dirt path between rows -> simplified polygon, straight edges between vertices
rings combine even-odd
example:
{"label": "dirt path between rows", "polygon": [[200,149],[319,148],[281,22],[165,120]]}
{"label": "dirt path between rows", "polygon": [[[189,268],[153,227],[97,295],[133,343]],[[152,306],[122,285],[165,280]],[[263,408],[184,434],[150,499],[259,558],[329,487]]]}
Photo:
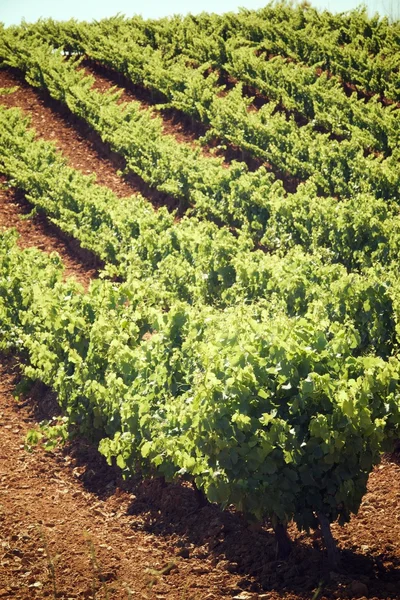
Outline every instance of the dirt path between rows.
{"label": "dirt path between rows", "polygon": [[[158,105],[167,102],[167,99],[163,97],[160,93],[152,92],[143,86],[134,84],[121,74],[93,60],[86,59],[83,63],[85,73],[95,78],[93,88],[102,93],[116,87],[120,90],[121,95],[118,103],[127,102],[138,102],[143,110],[154,110],[154,116],[161,116],[162,122],[163,132],[167,135],[173,136],[178,142],[189,145],[194,148],[199,148],[197,142],[200,137],[206,134],[209,127],[198,121],[193,120],[187,115],[181,111],[173,109],[157,109]],[[212,156],[209,146],[203,146],[201,152],[206,156]]]}
{"label": "dirt path between rows", "polygon": [[164,193],[153,188],[132,171],[122,176],[118,173],[127,167],[124,158],[112,151],[109,145],[103,142],[100,136],[84,121],[71,113],[67,106],[51,98],[45,90],[39,90],[28,85],[25,81],[21,73],[14,69],[0,69],[0,87],[10,88],[17,87],[15,92],[0,97],[0,103],[7,107],[18,107],[31,118],[31,125],[36,131],[37,137],[53,142],[67,160],[69,165],[85,174],[91,174],[96,176],[96,182],[111,189],[119,197],[128,197],[134,194],[140,194],[148,200],[156,208],[160,206],[166,206],[173,211],[179,204],[177,200]]}
{"label": "dirt path between rows", "polygon": [[[222,168],[229,168],[232,161],[245,162],[250,171],[254,171],[263,166],[269,171],[274,172],[277,176],[282,177],[272,165],[254,156],[233,144],[214,136],[206,143],[199,144],[200,138],[206,135],[210,127],[180,110],[172,108],[156,108],[167,101],[160,94],[154,93],[142,86],[134,84],[123,75],[93,60],[87,59],[83,63],[85,73],[95,78],[93,88],[102,93],[117,88],[121,93],[119,103],[138,102],[143,110],[153,110],[154,117],[160,117],[164,134],[175,138],[177,142],[188,145],[195,149],[201,149],[201,154],[207,158],[219,157],[222,161]],[[294,185],[285,180],[285,185]]]}
{"label": "dirt path between rows", "polygon": [[40,214],[32,213],[32,207],[20,192],[8,187],[6,178],[0,175],[0,231],[10,228],[15,228],[19,234],[18,243],[21,248],[35,247],[47,253],[57,252],[60,256],[64,265],[64,272],[66,277],[73,277],[87,289],[91,279],[97,276],[96,258],[87,251],[80,249],[79,244],[75,241],[66,237],[61,239],[62,233],[56,227],[51,225],[47,219]]}
{"label": "dirt path between rows", "polygon": [[92,142],[84,137],[75,129],[74,124],[50,108],[40,93],[26,83],[9,70],[0,69],[0,87],[10,87],[19,86],[15,92],[0,97],[1,104],[8,107],[18,107],[31,117],[31,124],[35,129],[38,137],[54,142],[57,148],[63,153],[71,167],[75,168],[86,174],[96,174],[97,184],[109,187],[118,197],[126,197],[132,195],[136,190],[119,176],[110,160],[105,156],[101,156],[93,146]]}
{"label": "dirt path between rows", "polygon": [[[113,470],[108,468],[89,448],[75,444],[62,451],[48,453],[39,447],[29,454],[24,448],[24,435],[43,414],[35,409],[34,402],[18,403],[12,395],[17,375],[11,362],[3,359],[3,365],[0,370],[0,529],[1,536],[0,555],[0,598],[27,599],[53,597],[55,584],[58,598],[126,598],[204,598],[205,589],[210,599],[229,596],[239,577],[217,570],[211,575],[210,559],[193,558],[190,562],[178,554],[181,548],[170,541],[146,531],[153,519],[143,514],[135,518],[127,514],[135,496],[119,487]],[[170,572],[164,575],[157,573],[169,565]],[[41,400],[51,404],[53,400],[45,395]],[[204,574],[208,574],[205,585],[201,582]]]}

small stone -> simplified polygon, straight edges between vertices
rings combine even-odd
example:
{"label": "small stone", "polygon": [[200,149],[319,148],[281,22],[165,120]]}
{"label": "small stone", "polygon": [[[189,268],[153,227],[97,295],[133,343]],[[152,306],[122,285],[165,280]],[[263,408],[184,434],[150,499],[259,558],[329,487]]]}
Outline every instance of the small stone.
{"label": "small stone", "polygon": [[258,598],[258,594],[248,592],[244,591],[245,592],[241,592],[240,594],[233,597],[233,600],[257,600]]}
{"label": "small stone", "polygon": [[353,581],[350,586],[350,590],[352,593],[354,597],[358,597],[359,598],[364,596],[368,596],[368,587],[363,583],[359,581]]}
{"label": "small stone", "polygon": [[209,573],[209,569],[207,567],[203,566],[195,566],[192,568],[192,572],[199,575]]}
{"label": "small stone", "polygon": [[202,549],[197,549],[194,553],[195,557],[199,559],[207,559],[209,555],[210,554],[206,551]]}
{"label": "small stone", "polygon": [[43,587],[43,586],[42,582],[38,581],[34,582],[33,584],[29,585],[29,588],[39,588]]}
{"label": "small stone", "polygon": [[117,579],[117,576],[114,570],[110,569],[111,570],[105,570],[103,571],[98,575],[101,580],[109,582]]}

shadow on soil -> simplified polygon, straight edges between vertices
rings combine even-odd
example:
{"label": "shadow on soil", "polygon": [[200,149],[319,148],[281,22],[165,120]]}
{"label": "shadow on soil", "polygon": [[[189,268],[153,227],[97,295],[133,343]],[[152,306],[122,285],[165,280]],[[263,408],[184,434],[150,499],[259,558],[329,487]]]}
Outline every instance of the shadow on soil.
{"label": "shadow on soil", "polygon": [[[266,524],[262,527],[251,527],[242,515],[231,509],[222,512],[218,507],[201,499],[198,492],[187,482],[167,483],[160,477],[144,479],[138,475],[127,482],[122,479],[120,470],[113,466],[109,466],[94,446],[79,437],[68,443],[60,452],[72,458],[72,464],[67,468],[84,467],[79,481],[85,490],[104,500],[123,490],[136,496],[127,511],[133,530],[143,530],[166,539],[175,546],[178,555],[187,560],[208,558],[216,568],[241,575],[237,590],[232,590],[233,595],[242,591],[257,592],[268,590],[286,594],[290,593],[315,600],[319,598],[347,598],[364,597],[384,599],[398,599],[400,587],[400,560],[389,552],[378,555],[364,555],[358,545],[341,551],[342,565],[335,573],[329,571],[321,541],[318,532],[310,535],[297,532],[294,526],[288,528],[293,540],[293,549],[288,561],[277,560],[274,536],[271,528]],[[54,393],[41,383],[35,383],[29,391],[19,395],[19,405],[30,408],[33,420],[37,422],[57,416],[60,412]],[[3,363],[8,372],[17,370],[12,360],[4,359]],[[400,446],[390,458],[399,462]]]}

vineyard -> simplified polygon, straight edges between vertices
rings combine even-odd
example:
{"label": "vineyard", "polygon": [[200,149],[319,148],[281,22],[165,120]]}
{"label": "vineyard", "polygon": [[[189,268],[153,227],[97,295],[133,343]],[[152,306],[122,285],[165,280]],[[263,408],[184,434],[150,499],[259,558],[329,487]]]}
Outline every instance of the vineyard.
{"label": "vineyard", "polygon": [[[135,481],[174,491],[177,503],[193,491],[195,512],[212,511],[212,520],[236,519],[255,536],[274,535],[261,567],[247,564],[241,571],[251,579],[246,591],[156,593],[151,582],[142,598],[285,598],[400,597],[400,478],[397,466],[400,432],[400,211],[400,24],[359,10],[336,15],[308,7],[276,3],[259,10],[148,20],[120,16],[93,22],[43,20],[0,29],[0,351],[5,365],[19,365],[19,389],[53,394],[61,410],[53,435],[87,441],[127,483]],[[364,504],[368,484],[378,471],[393,470],[392,538],[385,541],[379,570],[366,550],[375,581],[339,584],[351,548],[334,540]],[[317,549],[313,576],[304,584],[297,536]],[[291,590],[277,586],[266,565],[291,565],[300,564],[282,579],[303,581]],[[41,591],[6,591],[4,597],[29,598]],[[107,584],[102,580],[99,591],[70,597],[101,598]],[[382,480],[379,506],[392,493]]]}

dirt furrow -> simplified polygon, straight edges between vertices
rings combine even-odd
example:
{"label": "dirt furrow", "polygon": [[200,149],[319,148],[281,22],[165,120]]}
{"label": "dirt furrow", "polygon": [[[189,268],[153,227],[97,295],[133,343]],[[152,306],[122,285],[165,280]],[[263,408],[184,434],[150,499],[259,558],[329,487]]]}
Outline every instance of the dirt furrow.
{"label": "dirt furrow", "polygon": [[[119,197],[128,197],[136,192],[140,192],[151,200],[156,205],[162,205],[167,197],[151,190],[147,195],[148,186],[133,175],[124,180],[117,173],[117,168],[123,168],[124,164],[120,157],[113,155],[95,134],[87,130],[75,119],[68,119],[68,108],[65,112],[44,94],[27,85],[17,73],[10,70],[0,70],[0,87],[19,87],[13,94],[0,96],[0,103],[5,106],[21,108],[31,119],[31,124],[35,128],[37,137],[52,141],[67,159],[70,166],[86,174],[95,174],[97,183],[108,187]],[[104,265],[93,253],[80,247],[79,242],[52,224],[42,212],[34,213],[29,217],[33,207],[25,198],[21,192],[9,188],[5,177],[0,177],[0,229],[14,227],[19,233],[19,246],[24,247],[36,247],[47,252],[58,251],[65,266],[65,275],[74,277],[87,289],[90,281]],[[174,201],[170,200],[169,205],[174,209]]]}
{"label": "dirt furrow", "polygon": [[99,260],[87,250],[80,248],[79,243],[62,232],[54,225],[48,221],[44,215],[35,212],[32,205],[25,199],[22,193],[8,187],[6,178],[0,175],[0,231],[9,228],[15,228],[19,235],[18,243],[21,248],[35,247],[48,253],[58,252],[64,265],[66,277],[73,277],[87,289],[91,279],[97,276],[98,269],[103,266]]}
{"label": "dirt furrow", "polygon": [[[120,102],[139,102],[143,109],[150,109],[168,101],[160,93],[154,92],[142,86],[134,84],[127,79],[124,75],[87,58],[84,62],[85,72],[95,77],[94,88],[103,93],[116,85],[122,92]],[[163,133],[174,137],[177,141],[199,149],[197,142],[209,129],[210,127],[179,110],[173,108],[159,109],[155,114],[159,114],[162,118]],[[200,146],[204,157],[213,157],[217,156],[223,159],[222,167],[229,168],[230,163],[234,160],[245,162],[250,171],[254,171],[263,165],[268,171],[273,171],[272,166],[253,156],[239,147],[215,137],[206,144]]]}
{"label": "dirt furrow", "polygon": [[139,177],[132,173],[124,177],[120,177],[117,172],[125,168],[125,162],[123,158],[111,150],[109,146],[102,141],[99,135],[90,128],[86,122],[72,114],[67,106],[52,99],[47,92],[33,88],[26,83],[21,73],[14,69],[0,69],[0,87],[9,87],[18,86],[18,90],[11,94],[0,97],[0,103],[8,107],[18,107],[31,117],[31,123],[37,133],[37,137],[52,141],[67,159],[70,166],[79,170],[85,174],[94,174],[98,184],[108,187],[119,197],[128,197],[136,193],[140,193],[156,207],[165,205],[172,210],[177,207],[178,202],[166,194],[161,193],[148,185]]}
{"label": "dirt furrow", "polygon": [[[133,84],[122,74],[115,71],[97,62],[88,58],[82,63],[86,74],[91,75],[96,79],[93,88],[103,93],[116,85],[122,92],[119,102],[139,102],[143,109],[150,109],[155,108],[160,104],[167,102],[161,93],[149,90],[143,86]],[[172,135],[178,142],[190,145],[195,148],[198,148],[197,141],[199,137],[204,136],[208,129],[206,125],[195,120],[181,111],[174,109],[162,109],[154,112],[162,117],[163,131],[166,135]],[[210,148],[206,146],[202,148],[203,155],[211,156]]]}
{"label": "dirt furrow", "polygon": [[95,174],[99,184],[107,186],[121,197],[132,195],[133,191],[131,186],[122,180],[117,174],[115,169],[108,158],[99,155],[90,141],[76,131],[73,123],[52,109],[39,92],[27,84],[14,73],[9,70],[1,69],[0,74],[0,87],[9,87],[18,86],[18,90],[13,93],[0,97],[1,104],[10,107],[18,107],[31,117],[31,123],[37,133],[37,137],[52,141],[68,160],[70,165],[86,174]]}

